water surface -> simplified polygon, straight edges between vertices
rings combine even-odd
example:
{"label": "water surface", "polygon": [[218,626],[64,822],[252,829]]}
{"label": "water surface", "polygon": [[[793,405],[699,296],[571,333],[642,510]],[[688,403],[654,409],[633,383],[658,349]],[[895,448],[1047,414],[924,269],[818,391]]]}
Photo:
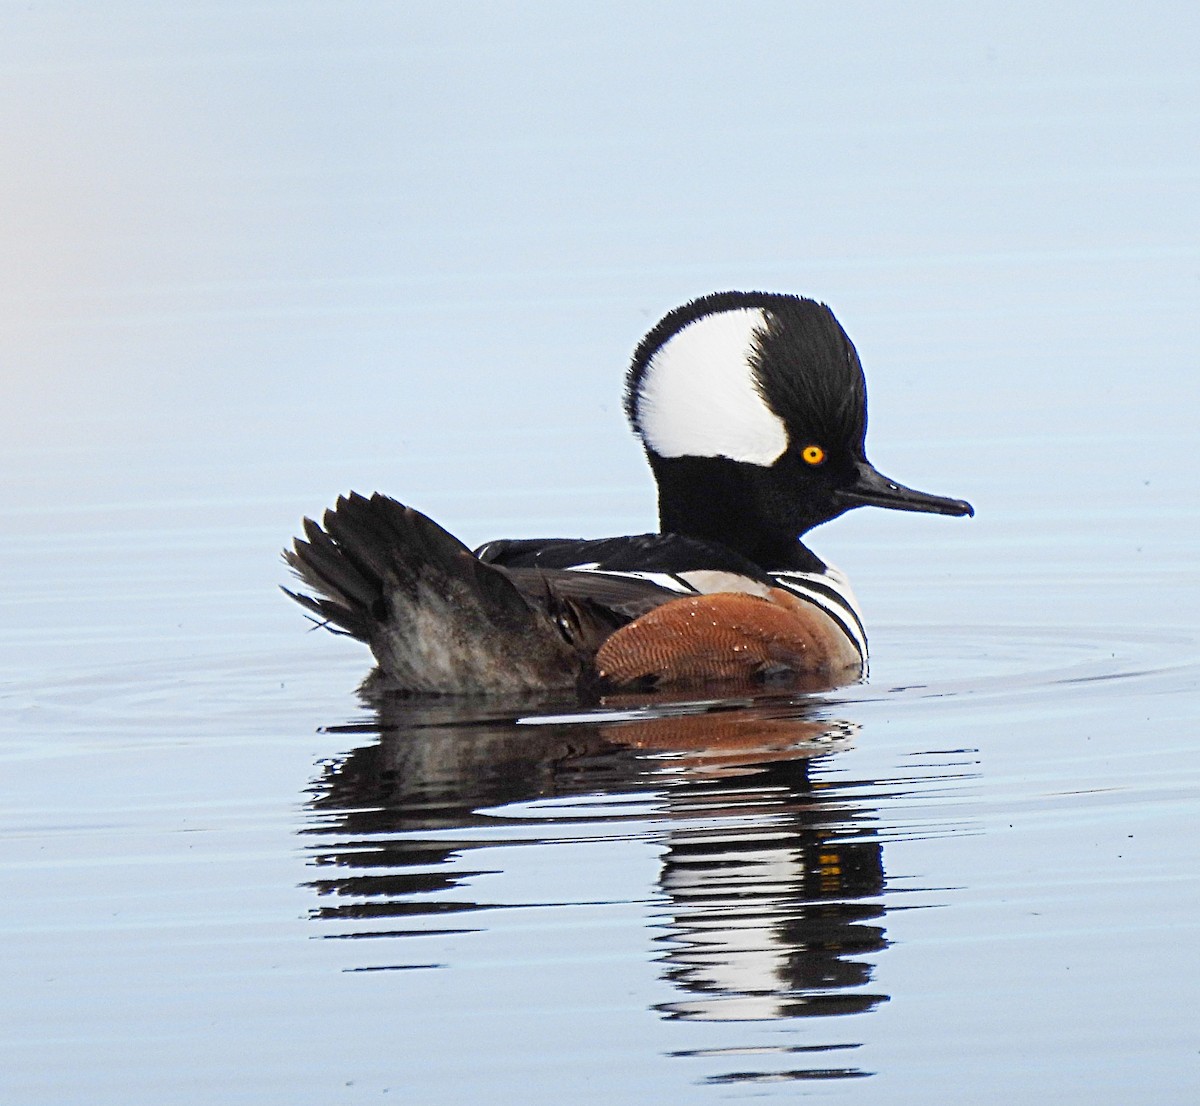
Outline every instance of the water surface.
{"label": "water surface", "polygon": [[[611,7],[600,13],[458,5],[451,11],[263,3],[247,10],[119,4],[94,13],[49,4],[7,13],[0,43],[0,106],[12,146],[0,202],[3,541],[0,545],[0,972],[0,1100],[17,1103],[674,1102],[812,1097],[855,1102],[1187,1102],[1200,1092],[1196,1017],[1200,645],[1193,377],[1199,359],[1196,14],[1191,5],[929,8],[892,17],[870,5],[814,13],[791,5]],[[709,692],[690,701],[362,703],[353,692],[369,663],[361,647],[309,628],[276,589],[287,577],[276,555],[300,522],[352,487],[405,497],[473,545],[493,537],[641,532],[653,526],[653,485],[620,413],[619,381],[633,344],[662,312],[693,295],[738,285],[802,292],[828,300],[858,345],[870,383],[872,460],[902,482],[975,502],[973,521],[859,511],[813,533],[812,546],[849,572],[866,612],[873,659],[867,681],[826,694]]]}

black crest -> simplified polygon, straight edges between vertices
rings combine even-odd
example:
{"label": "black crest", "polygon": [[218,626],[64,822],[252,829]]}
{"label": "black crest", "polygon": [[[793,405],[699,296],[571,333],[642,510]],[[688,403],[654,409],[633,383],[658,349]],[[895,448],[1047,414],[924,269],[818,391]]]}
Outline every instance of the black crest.
{"label": "black crest", "polygon": [[839,442],[861,454],[866,433],[866,387],[862,367],[855,346],[826,305],[797,297],[779,296],[766,305],[767,325],[758,342],[756,370],[769,406],[785,421],[795,443],[811,440],[830,447]]}

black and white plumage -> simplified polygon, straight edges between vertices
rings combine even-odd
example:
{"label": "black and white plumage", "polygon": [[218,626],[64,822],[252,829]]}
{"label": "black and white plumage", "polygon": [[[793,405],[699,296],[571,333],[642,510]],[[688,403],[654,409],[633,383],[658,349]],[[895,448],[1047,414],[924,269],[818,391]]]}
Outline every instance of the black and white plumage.
{"label": "black and white plumage", "polygon": [[862,665],[867,661],[867,640],[860,610],[844,574],[814,557],[810,568],[767,571],[727,547],[670,533],[603,539],[500,540],[487,543],[474,552],[481,561],[511,570],[534,569],[585,573],[588,580],[625,580],[653,584],[674,596],[742,592],[761,595],[772,587],[781,588],[827,613],[852,642]]}
{"label": "black and white plumage", "polygon": [[345,497],[284,556],[316,596],[289,593],[321,619],[370,644],[386,685],[416,693],[478,693],[568,687],[584,679],[619,684],[759,676],[780,670],[825,672],[833,682],[857,677],[866,666],[867,644],[862,618],[846,579],[799,540],[809,529],[861,504],[952,515],[973,514],[970,504],[909,490],[879,474],[865,457],[866,388],[857,352],[827,306],[782,294],[727,292],[692,301],[665,316],[638,345],[626,381],[626,412],[642,441],[658,485],[660,533],[601,539],[522,539],[490,542],[473,553],[425,516],[382,495]]}

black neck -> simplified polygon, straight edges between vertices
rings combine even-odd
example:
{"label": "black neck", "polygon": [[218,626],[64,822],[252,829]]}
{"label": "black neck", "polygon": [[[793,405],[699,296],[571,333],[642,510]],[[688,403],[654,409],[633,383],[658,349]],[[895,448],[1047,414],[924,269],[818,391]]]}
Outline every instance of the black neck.
{"label": "black neck", "polygon": [[826,566],[797,537],[782,530],[770,509],[772,505],[765,474],[761,467],[736,463],[723,458],[680,457],[667,459],[648,454],[658,484],[660,529],[664,533],[676,533],[724,545],[766,570],[822,571]]}

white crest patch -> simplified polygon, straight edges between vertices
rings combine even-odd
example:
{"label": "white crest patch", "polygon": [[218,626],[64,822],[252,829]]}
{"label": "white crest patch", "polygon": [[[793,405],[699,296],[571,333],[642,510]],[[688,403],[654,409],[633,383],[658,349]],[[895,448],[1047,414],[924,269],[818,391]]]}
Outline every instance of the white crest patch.
{"label": "white crest patch", "polygon": [[772,465],[788,448],[786,424],[769,408],[760,394],[750,361],[755,330],[767,324],[763,309],[743,308],[702,316],[671,337],[650,359],[639,384],[636,399],[637,421],[646,442],[661,457],[722,457],[763,466]]}

